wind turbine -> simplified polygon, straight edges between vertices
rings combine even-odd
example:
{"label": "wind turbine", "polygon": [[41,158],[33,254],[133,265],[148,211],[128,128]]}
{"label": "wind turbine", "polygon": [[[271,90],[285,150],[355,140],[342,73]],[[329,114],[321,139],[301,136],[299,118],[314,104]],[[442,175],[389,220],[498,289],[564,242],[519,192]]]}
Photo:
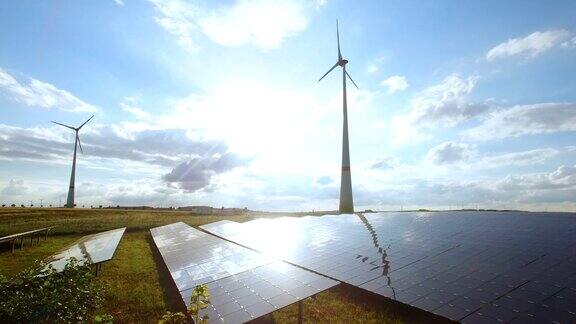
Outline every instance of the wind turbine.
{"label": "wind turbine", "polygon": [[346,65],[349,61],[342,57],[340,47],[338,21],[336,21],[337,25],[338,61],[317,81],[319,82],[338,66],[342,67],[343,89],[343,130],[342,153],[342,159],[341,182],[340,194],[339,213],[354,213],[351,179],[349,149],[348,128],[347,103],[346,82],[347,76],[357,89],[358,87],[346,70]]}
{"label": "wind turbine", "polygon": [[67,199],[66,208],[74,208],[75,205],[74,202],[75,175],[76,164],[77,148],[79,146],[82,153],[83,151],[78,133],[80,129],[94,117],[94,115],[91,117],[78,127],[77,128],[53,121],[52,122],[61,126],[71,129],[75,131],[75,143],[73,159],[71,175],[69,189]]}

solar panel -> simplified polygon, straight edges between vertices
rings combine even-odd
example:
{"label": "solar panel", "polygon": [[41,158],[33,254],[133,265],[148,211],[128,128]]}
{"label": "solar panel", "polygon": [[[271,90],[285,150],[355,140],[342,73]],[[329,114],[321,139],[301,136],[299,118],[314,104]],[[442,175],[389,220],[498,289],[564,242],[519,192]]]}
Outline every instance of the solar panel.
{"label": "solar panel", "polygon": [[126,228],[117,229],[85,236],[60,252],[48,258],[47,262],[51,265],[58,271],[62,271],[65,267],[71,257],[73,257],[82,262],[88,261],[92,264],[98,264],[110,260],[113,256]]}
{"label": "solar panel", "polygon": [[487,212],[439,212],[435,213],[384,213],[360,215],[333,215],[318,217],[259,219],[240,224],[227,222],[217,226],[205,227],[212,233],[275,257],[353,285],[448,318],[465,322],[525,319],[540,321],[551,317],[575,322],[576,288],[576,217],[572,214],[547,213]]}
{"label": "solar panel", "polygon": [[337,281],[313,273],[281,261],[277,261],[246,248],[193,228],[183,223],[176,223],[151,229],[152,236],[185,304],[189,305],[193,288],[201,284],[208,284],[212,303],[206,311],[212,321],[219,320],[227,322],[243,322],[256,318],[337,285]]}

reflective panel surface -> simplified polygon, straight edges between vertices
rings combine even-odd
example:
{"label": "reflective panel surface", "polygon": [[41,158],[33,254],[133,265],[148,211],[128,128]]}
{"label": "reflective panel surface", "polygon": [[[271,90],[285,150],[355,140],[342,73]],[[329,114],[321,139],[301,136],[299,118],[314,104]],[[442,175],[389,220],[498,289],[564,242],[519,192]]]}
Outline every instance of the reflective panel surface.
{"label": "reflective panel surface", "polygon": [[62,271],[70,258],[73,257],[82,262],[88,261],[93,264],[99,263],[110,260],[113,256],[126,228],[117,229],[85,236],[60,252],[48,258],[46,261],[54,267],[58,271]]}
{"label": "reflective panel surface", "polygon": [[[208,284],[212,303],[206,311],[210,318],[210,323],[220,321],[233,323],[244,322],[256,318],[337,285],[337,281],[307,271],[281,261],[276,261],[261,254],[193,228],[184,223],[177,223],[151,229],[152,237],[166,264],[185,304],[189,305],[194,286],[201,284]],[[228,222],[218,222],[218,225],[226,225]]]}
{"label": "reflective panel surface", "polygon": [[244,223],[226,222],[205,227],[207,231],[279,259],[285,260],[333,278],[451,319],[465,322],[524,321],[557,318],[559,323],[576,321],[576,215],[562,213],[491,212],[408,212],[402,213],[382,213],[358,215],[330,215],[318,217],[259,219]]}

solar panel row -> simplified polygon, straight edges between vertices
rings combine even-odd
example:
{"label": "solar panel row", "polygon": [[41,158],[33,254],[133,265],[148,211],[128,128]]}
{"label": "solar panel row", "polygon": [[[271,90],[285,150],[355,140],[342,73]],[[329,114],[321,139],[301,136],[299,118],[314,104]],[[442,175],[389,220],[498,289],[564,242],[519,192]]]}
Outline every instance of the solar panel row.
{"label": "solar panel row", "polygon": [[565,214],[508,213],[485,212],[445,212],[441,213],[388,213],[295,218],[259,219],[244,223],[227,222],[203,227],[208,231],[240,244],[326,275],[330,277],[451,319],[466,322],[529,320],[545,322],[555,319],[559,322],[576,322],[576,216]]}
{"label": "solar panel row", "polygon": [[69,259],[73,257],[82,262],[89,262],[92,264],[98,264],[110,260],[113,256],[126,228],[117,229],[85,236],[60,252],[52,256],[47,259],[48,264],[52,265],[57,271],[63,271]]}
{"label": "solar panel row", "polygon": [[195,229],[183,223],[176,223],[151,229],[151,234],[174,281],[185,304],[189,306],[191,293],[196,285],[207,284],[211,297],[211,304],[206,311],[212,322],[216,320],[235,323],[247,321],[264,315],[339,284],[338,282],[280,261],[276,261],[261,254]]}

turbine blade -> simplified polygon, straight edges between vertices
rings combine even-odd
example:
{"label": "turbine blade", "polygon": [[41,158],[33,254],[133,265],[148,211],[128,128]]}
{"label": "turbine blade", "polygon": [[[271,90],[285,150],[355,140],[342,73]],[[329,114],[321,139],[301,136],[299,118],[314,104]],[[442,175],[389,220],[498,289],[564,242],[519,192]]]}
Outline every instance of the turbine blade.
{"label": "turbine blade", "polygon": [[338,20],[336,20],[337,26],[337,36],[338,52],[338,61],[341,61],[342,59],[341,50],[340,50],[339,33]]}
{"label": "turbine blade", "polygon": [[351,77],[346,70],[346,74],[347,76],[352,82],[357,89],[359,89],[359,88]]}
{"label": "turbine blade", "polygon": [[80,129],[94,117],[94,115],[93,115],[81,125],[77,128],[79,130]]}
{"label": "turbine blade", "polygon": [[76,133],[76,137],[80,148],[82,154],[83,154],[83,150],[80,139],[78,135],[78,133]]}
{"label": "turbine blade", "polygon": [[338,66],[338,61],[333,67],[328,70],[329,71],[325,73],[318,81],[319,82],[334,69]]}
{"label": "turbine blade", "polygon": [[51,122],[62,126],[67,128],[75,130],[75,128],[71,126],[70,126],[60,123],[53,121]]}

